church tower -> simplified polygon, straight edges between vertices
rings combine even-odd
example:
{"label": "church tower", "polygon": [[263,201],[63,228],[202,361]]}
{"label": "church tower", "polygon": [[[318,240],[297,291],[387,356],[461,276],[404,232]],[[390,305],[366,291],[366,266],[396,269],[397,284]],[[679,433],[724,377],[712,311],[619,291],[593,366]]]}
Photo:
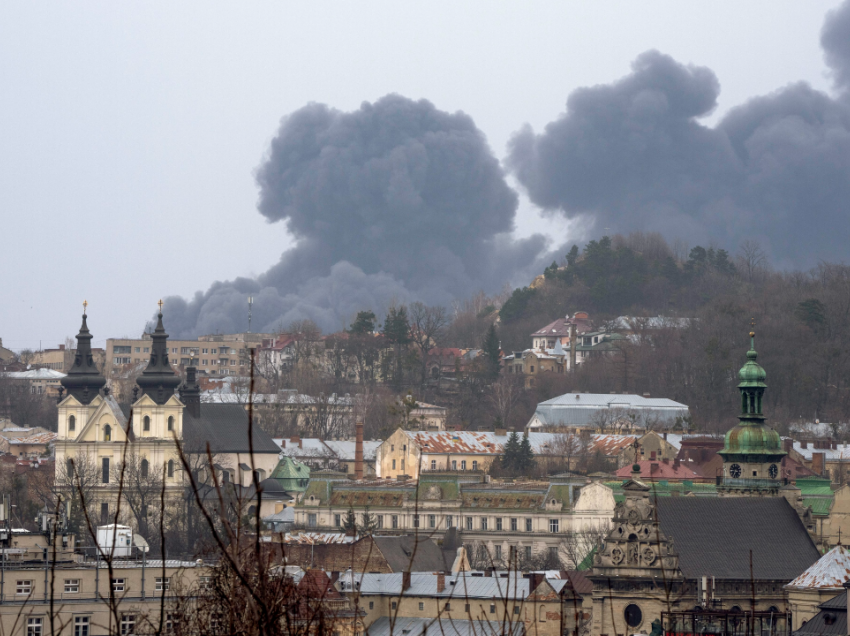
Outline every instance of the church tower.
{"label": "church tower", "polygon": [[142,374],[137,379],[137,383],[141,390],[143,395],[148,395],[157,405],[164,405],[174,394],[175,389],[180,385],[181,381],[169,364],[167,340],[168,336],[163,327],[162,300],[159,304],[158,321],[152,336],[152,346],[148,365]]}
{"label": "church tower", "polygon": [[722,484],[718,485],[718,494],[736,496],[747,495],[758,496],[778,494],[781,484],[781,461],[786,454],[782,447],[780,436],[771,428],[765,425],[765,417],[762,410],[763,397],[766,387],[766,372],[757,362],[757,353],[754,347],[755,331],[750,331],[751,346],[747,354],[747,361],[739,372],[739,390],[741,394],[741,413],[738,417],[739,424],[727,432],[723,450],[718,453],[724,459]]}
{"label": "church tower", "polygon": [[101,374],[94,361],[91,346],[92,337],[87,326],[87,301],[84,301],[84,312],[82,316],[82,324],[76,337],[77,341],[77,346],[73,364],[66,376],[59,381],[62,387],[82,405],[89,405],[105,384],[106,380]]}

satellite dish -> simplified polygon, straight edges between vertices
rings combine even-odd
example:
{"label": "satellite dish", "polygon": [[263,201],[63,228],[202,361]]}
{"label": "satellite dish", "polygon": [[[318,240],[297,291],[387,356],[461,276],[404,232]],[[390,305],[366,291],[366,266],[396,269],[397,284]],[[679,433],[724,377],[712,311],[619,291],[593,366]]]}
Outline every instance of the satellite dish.
{"label": "satellite dish", "polygon": [[133,534],[133,540],[134,544],[143,552],[145,553],[149,552],[149,545],[145,539],[139,534]]}

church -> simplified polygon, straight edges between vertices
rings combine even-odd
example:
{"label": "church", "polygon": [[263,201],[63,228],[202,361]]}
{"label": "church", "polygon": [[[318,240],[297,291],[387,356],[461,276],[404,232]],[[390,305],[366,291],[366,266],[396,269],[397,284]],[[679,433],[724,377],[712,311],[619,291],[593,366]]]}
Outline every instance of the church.
{"label": "church", "polygon": [[784,615],[788,608],[784,586],[816,562],[820,555],[810,533],[811,512],[801,507],[798,488],[781,480],[778,465],[784,453],[779,435],[765,423],[762,407],[767,375],[757,361],[753,331],[745,365],[739,372],[741,407],[738,425],[727,432],[721,456],[724,460],[722,483],[718,485],[719,497],[656,497],[650,484],[641,482],[639,467],[623,488],[625,499],[616,506],[611,530],[594,556],[593,571],[588,577],[593,583],[592,635],[612,636],[652,631],[654,621],[662,619],[662,612],[675,619],[675,613],[708,612],[767,612],[767,616]]}
{"label": "church", "polygon": [[106,386],[107,382],[93,359],[85,305],[73,365],[61,382],[56,445],[56,484],[83,493],[88,501],[92,524],[114,523],[119,490],[125,493],[118,522],[136,526],[132,517],[147,513],[134,509],[131,490],[144,488],[146,482],[162,483],[149,498],[158,504],[163,487],[169,501],[184,500],[190,483],[210,484],[213,473],[219,483],[231,483],[236,488],[252,494],[255,476],[258,484],[270,476],[278,462],[279,448],[258,425],[250,426],[248,412],[238,404],[203,404],[194,366],[187,368],[185,382],[176,374],[169,361],[169,349],[160,306],[147,366],[138,378],[132,403],[120,405]]}

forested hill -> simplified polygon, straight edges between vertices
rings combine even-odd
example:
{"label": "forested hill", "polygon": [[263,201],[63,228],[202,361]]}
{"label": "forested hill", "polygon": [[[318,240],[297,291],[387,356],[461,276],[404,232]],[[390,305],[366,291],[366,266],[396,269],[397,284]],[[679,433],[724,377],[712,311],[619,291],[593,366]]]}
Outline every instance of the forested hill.
{"label": "forested hill", "polygon": [[596,325],[619,315],[687,317],[697,318],[686,328],[646,334],[614,360],[591,366],[565,382],[583,390],[645,392],[682,401],[691,406],[696,421],[704,427],[724,430],[734,424],[738,406],[737,371],[745,361],[751,319],[756,321],[756,348],[769,376],[765,410],[778,429],[797,419],[834,422],[850,420],[850,267],[825,263],[810,271],[773,271],[758,244],[748,241],[734,257],[723,250],[699,247],[686,250],[669,246],[659,235],[634,234],[592,241],[581,250],[575,245],[561,263],[553,263],[533,286],[515,290],[501,307],[499,335],[505,351],[528,349],[531,333],[557,318],[581,310],[589,312]]}

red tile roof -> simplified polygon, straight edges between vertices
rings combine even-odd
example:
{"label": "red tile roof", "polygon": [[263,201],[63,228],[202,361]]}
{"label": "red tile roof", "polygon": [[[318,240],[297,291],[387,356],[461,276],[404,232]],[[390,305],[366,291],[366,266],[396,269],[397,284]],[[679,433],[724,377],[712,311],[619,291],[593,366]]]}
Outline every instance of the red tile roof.
{"label": "red tile roof", "polygon": [[[680,462],[654,461],[647,460],[638,462],[641,470],[640,475],[642,479],[661,479],[690,480],[702,478],[701,476]],[[616,473],[617,477],[628,478],[632,475],[632,465],[627,465],[620,469]]]}

